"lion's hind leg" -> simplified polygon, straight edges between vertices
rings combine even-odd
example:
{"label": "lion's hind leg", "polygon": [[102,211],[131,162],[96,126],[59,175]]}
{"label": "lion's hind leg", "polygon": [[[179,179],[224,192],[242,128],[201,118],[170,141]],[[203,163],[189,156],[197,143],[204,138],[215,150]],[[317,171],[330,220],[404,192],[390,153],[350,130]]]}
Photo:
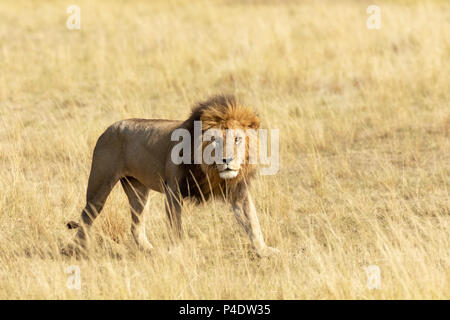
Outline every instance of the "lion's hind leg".
{"label": "lion's hind leg", "polygon": [[88,234],[90,227],[95,219],[100,214],[109,195],[118,180],[115,176],[104,179],[96,179],[92,178],[92,172],[89,181],[88,188],[86,205],[81,214],[81,223],[69,222],[67,225],[69,229],[78,229],[77,234],[74,241],[85,250],[88,238]]}
{"label": "lion's hind leg", "polygon": [[75,239],[76,244],[81,248],[86,249],[88,237],[88,231],[94,220],[101,212],[110,193],[122,175],[122,170],[123,164],[120,158],[120,154],[117,152],[117,148],[110,148],[111,140],[107,135],[103,134],[99,139],[94,150],[92,164],[88,184],[86,196],[86,204],[81,214],[81,220],[79,224],[70,223],[69,228],[75,228],[78,230]]}
{"label": "lion's hind leg", "polygon": [[95,218],[99,215],[103,208],[107,198],[118,180],[117,178],[101,179],[97,180],[93,178],[92,172],[89,180],[86,204],[81,214],[81,223],[71,221],[67,223],[68,229],[77,229],[77,233],[74,239],[76,246],[69,245],[69,249],[65,250],[69,255],[82,253],[86,254],[89,230]]}
{"label": "lion's hind leg", "polygon": [[131,212],[132,221],[131,228],[131,232],[135,241],[141,250],[150,251],[153,247],[146,237],[145,230],[143,211],[148,198],[149,188],[144,185],[134,178],[129,176],[120,179],[120,181],[129,201]]}

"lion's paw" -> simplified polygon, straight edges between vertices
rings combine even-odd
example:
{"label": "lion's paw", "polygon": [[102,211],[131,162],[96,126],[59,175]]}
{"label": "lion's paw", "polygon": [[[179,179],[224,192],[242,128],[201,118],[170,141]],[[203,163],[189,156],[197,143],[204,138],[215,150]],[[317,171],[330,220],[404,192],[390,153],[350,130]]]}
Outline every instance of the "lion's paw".
{"label": "lion's paw", "polygon": [[264,248],[259,250],[256,252],[259,257],[266,257],[275,256],[280,254],[280,250],[276,249],[277,248],[269,247],[268,246]]}

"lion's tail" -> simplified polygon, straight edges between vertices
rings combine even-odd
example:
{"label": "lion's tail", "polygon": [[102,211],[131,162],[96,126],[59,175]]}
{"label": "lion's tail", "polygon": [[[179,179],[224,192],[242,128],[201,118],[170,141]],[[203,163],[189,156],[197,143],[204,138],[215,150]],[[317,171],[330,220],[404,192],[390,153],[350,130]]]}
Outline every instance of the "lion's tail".
{"label": "lion's tail", "polygon": [[69,221],[66,225],[68,229],[75,229],[80,227],[80,226],[77,222],[71,221]]}

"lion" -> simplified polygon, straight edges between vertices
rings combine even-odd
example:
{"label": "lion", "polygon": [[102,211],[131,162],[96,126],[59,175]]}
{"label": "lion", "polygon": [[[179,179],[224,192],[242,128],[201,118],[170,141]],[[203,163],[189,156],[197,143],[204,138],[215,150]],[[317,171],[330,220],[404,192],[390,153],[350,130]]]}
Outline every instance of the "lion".
{"label": "lion", "polygon": [[[194,105],[188,120],[144,119],[128,119],[114,123],[99,137],[94,150],[86,197],[86,205],[82,211],[80,224],[72,221],[67,224],[69,229],[78,228],[75,241],[81,248],[85,248],[90,226],[101,211],[109,194],[119,180],[129,201],[132,221],[131,232],[136,243],[140,249],[150,251],[154,248],[146,236],[143,222],[143,210],[151,190],[165,194],[165,208],[169,224],[176,239],[182,239],[182,224],[181,217],[183,200],[187,198],[201,203],[213,197],[221,198],[231,204],[237,221],[249,236],[251,244],[257,255],[263,257],[278,253],[277,249],[267,246],[264,240],[254,204],[249,191],[250,184],[255,175],[256,165],[248,163],[248,151],[244,153],[245,160],[231,152],[231,157],[223,150],[223,160],[208,164],[203,161],[199,164],[194,161],[194,152],[188,156],[192,161],[176,164],[171,154],[177,142],[172,140],[172,134],[177,128],[194,135],[194,123],[200,120],[202,124],[202,135],[207,130],[213,128],[223,133],[210,141],[201,142],[202,149],[212,144],[217,145],[219,139],[222,146],[227,145],[225,130],[230,129],[238,129],[239,134],[248,129],[257,130],[260,126],[260,120],[253,110],[237,102],[234,96],[219,95]],[[235,145],[248,143],[248,138],[237,135],[231,143]]]}

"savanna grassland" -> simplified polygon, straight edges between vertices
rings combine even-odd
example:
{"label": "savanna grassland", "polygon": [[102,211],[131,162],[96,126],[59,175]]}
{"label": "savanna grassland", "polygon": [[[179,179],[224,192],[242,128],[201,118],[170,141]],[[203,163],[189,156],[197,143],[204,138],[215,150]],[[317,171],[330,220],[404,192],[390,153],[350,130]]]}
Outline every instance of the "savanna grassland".
{"label": "savanna grassland", "polygon": [[[445,1],[376,1],[381,10],[381,30],[369,30],[366,26],[368,1],[36,1],[0,1],[0,299],[366,299],[450,299],[450,4]],[[274,176],[259,176],[251,188],[267,243],[281,250],[280,256],[261,260],[252,251],[247,237],[237,224],[230,209],[218,200],[198,207],[188,203],[184,212],[185,241],[175,246],[170,245],[162,194],[153,192],[145,210],[147,235],[156,249],[151,255],[138,250],[129,231],[131,222],[128,204],[119,184],[115,187],[93,229],[95,240],[88,259],[78,259],[59,254],[75,235],[64,226],[68,220],[78,220],[84,203],[91,158],[96,139],[111,122],[128,117],[186,119],[194,102],[222,92],[234,94],[259,112],[265,128],[280,128],[280,171]],[[74,3],[81,7],[81,30],[68,30],[66,7]],[[66,269],[73,264],[81,270],[81,290],[68,289]],[[381,269],[381,288],[368,290],[366,269],[371,264]]]}

